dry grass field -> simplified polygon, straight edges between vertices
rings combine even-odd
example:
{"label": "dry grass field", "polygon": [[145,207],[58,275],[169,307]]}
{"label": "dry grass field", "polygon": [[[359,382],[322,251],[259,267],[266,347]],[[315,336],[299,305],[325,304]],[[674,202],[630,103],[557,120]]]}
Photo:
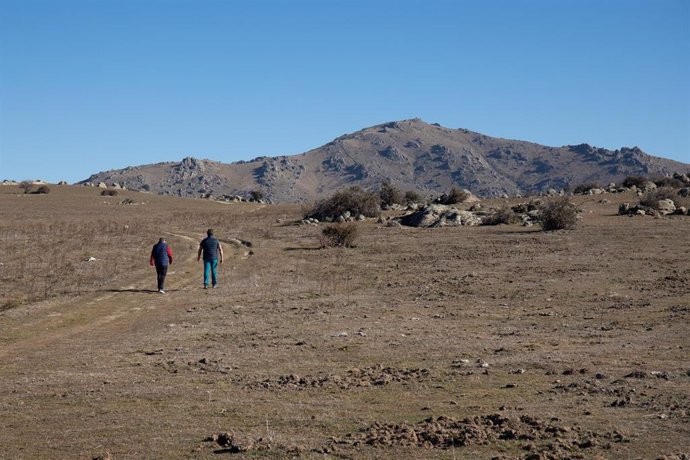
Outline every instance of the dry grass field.
{"label": "dry grass field", "polygon": [[[514,225],[423,229],[385,226],[372,220],[361,223],[355,249],[318,249],[319,226],[292,224],[302,216],[298,205],[228,204],[123,191],[112,198],[91,187],[52,186],[48,195],[24,195],[9,185],[0,189],[0,459],[261,458],[686,458],[690,453],[690,217],[617,217],[618,203],[635,201],[633,195],[606,195],[611,203],[598,203],[599,198],[574,198],[584,211],[575,230],[551,232]],[[201,290],[202,265],[196,262],[196,248],[207,227],[213,227],[227,251],[218,289]],[[176,257],[167,279],[165,296],[155,292],[155,272],[148,264],[149,251],[160,235],[167,237]],[[232,238],[251,241],[251,248],[233,243]]]}

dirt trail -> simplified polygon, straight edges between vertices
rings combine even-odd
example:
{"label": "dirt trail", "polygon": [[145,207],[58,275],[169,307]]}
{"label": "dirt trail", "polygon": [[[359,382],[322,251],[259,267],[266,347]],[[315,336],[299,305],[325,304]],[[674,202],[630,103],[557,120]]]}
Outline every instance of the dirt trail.
{"label": "dirt trail", "polygon": [[[146,275],[134,283],[100,292],[90,293],[67,299],[54,299],[23,307],[30,317],[24,317],[14,326],[6,325],[0,336],[3,345],[0,351],[0,364],[4,360],[26,355],[33,350],[45,350],[78,337],[81,341],[85,334],[107,332],[111,339],[115,328],[110,324],[117,321],[123,322],[122,328],[126,330],[129,324],[144,321],[158,308],[169,308],[186,297],[193,286],[200,284],[201,269],[196,260],[196,251],[192,251],[183,259],[175,259],[166,281],[169,287],[166,294],[162,295],[152,288],[155,284],[154,274],[147,270]],[[171,232],[165,232],[169,235],[196,243],[200,237]],[[248,258],[248,251],[241,251],[238,255],[234,251],[226,250],[226,258]],[[107,331],[103,328],[110,325]]]}

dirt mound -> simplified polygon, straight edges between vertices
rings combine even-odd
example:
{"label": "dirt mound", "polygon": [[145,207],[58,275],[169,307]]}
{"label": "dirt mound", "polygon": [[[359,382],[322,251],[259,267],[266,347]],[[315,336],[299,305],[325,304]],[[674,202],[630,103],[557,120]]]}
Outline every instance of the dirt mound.
{"label": "dirt mound", "polygon": [[276,379],[268,379],[258,383],[248,385],[249,388],[258,388],[292,390],[300,390],[308,388],[319,388],[330,387],[342,389],[387,385],[394,382],[417,381],[430,377],[430,370],[423,368],[406,369],[406,368],[398,369],[377,365],[362,369],[356,368],[348,370],[344,377],[336,374],[321,376],[306,376],[302,377],[292,374],[281,376]]}
{"label": "dirt mound", "polygon": [[493,414],[458,420],[444,416],[429,418],[413,425],[406,422],[396,424],[384,424],[377,422],[355,433],[349,434],[344,439],[334,439],[325,449],[326,453],[340,448],[368,446],[385,448],[390,447],[418,447],[427,449],[461,447],[499,442],[514,442],[521,443],[523,449],[537,456],[532,458],[542,458],[540,453],[546,454],[544,458],[561,458],[568,453],[597,446],[608,449],[612,442],[626,442],[625,436],[618,432],[600,434],[595,432],[586,431],[577,426],[565,426],[558,423],[558,419],[554,418],[547,422],[525,415],[518,418],[504,416],[499,414]]}

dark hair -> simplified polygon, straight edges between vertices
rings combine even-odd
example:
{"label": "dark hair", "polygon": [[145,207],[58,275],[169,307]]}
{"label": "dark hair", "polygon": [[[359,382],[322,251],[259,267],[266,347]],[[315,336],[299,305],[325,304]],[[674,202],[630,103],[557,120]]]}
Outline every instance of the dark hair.
{"label": "dark hair", "polygon": [[207,235],[210,236],[214,235],[213,234],[213,229],[210,229],[210,227],[207,231]]}

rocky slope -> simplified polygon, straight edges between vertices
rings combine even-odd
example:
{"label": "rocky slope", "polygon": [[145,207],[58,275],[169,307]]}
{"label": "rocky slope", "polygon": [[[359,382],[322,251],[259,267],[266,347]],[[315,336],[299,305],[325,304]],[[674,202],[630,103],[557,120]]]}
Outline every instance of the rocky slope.
{"label": "rocky slope", "polygon": [[443,192],[454,186],[468,189],[477,195],[486,197],[535,193],[551,188],[573,187],[584,182],[606,183],[619,181],[629,175],[661,176],[690,171],[690,165],[648,155],[636,147],[608,150],[584,144],[572,146],[550,147],[523,141],[496,138],[463,129],[453,129],[413,119],[387,123],[342,136],[319,148],[294,156],[265,157],[229,164],[186,157],[182,162],[168,162],[97,173],[80,183],[116,183],[128,188],[172,195],[193,197],[237,194],[245,195],[252,190],[259,190],[272,201],[307,201],[316,199],[348,186],[356,185],[366,188],[378,188],[383,181],[389,181],[404,190],[415,190],[424,194]]}

